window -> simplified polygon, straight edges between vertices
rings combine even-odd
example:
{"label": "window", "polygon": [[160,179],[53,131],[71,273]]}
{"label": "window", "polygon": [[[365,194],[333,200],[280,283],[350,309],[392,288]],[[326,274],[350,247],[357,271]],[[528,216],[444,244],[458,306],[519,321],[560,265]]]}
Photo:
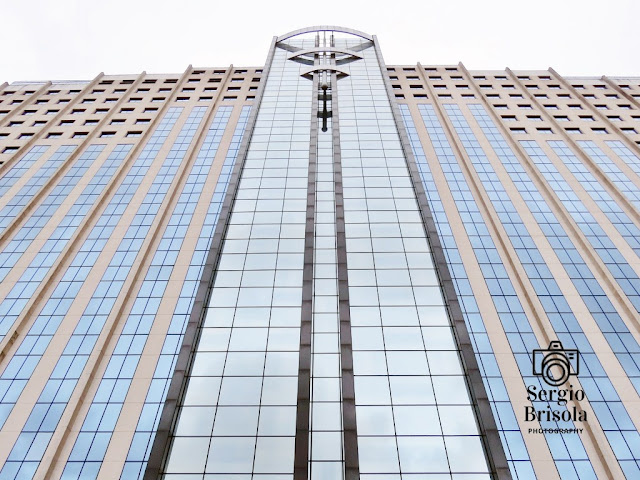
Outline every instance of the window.
{"label": "window", "polygon": [[584,121],[595,121],[594,117],[592,116],[586,115],[583,115],[579,116],[579,118]]}
{"label": "window", "polygon": [[29,138],[33,136],[33,133],[23,133],[17,138],[22,139],[24,139]]}
{"label": "window", "polygon": [[244,79],[242,78],[233,78],[232,77],[231,82],[243,82]]}
{"label": "window", "polygon": [[148,107],[144,109],[144,113],[155,112],[157,112],[158,109],[154,107]]}
{"label": "window", "polygon": [[624,109],[628,109],[628,110],[632,109],[631,105],[627,104],[619,104],[618,107]]}
{"label": "window", "polygon": [[[469,88],[469,86],[465,84],[459,84],[455,86],[457,87],[455,88],[459,89],[463,89],[468,90]],[[421,86],[418,88],[422,88]],[[412,87],[413,89],[413,86]]]}
{"label": "window", "polygon": [[226,90],[231,91],[238,91],[242,88],[240,87],[231,87],[231,86]]}
{"label": "window", "polygon": [[[412,84],[411,86],[410,84],[410,89],[423,89],[423,87],[422,85]],[[468,89],[470,87],[466,86],[459,86],[458,84],[457,88],[464,88]]]}
{"label": "window", "polygon": [[138,88],[136,91],[136,93],[145,93],[150,91],[150,89],[148,88]]}
{"label": "window", "polygon": [[133,97],[128,100],[129,103],[141,102],[142,100],[142,98],[137,97]]}
{"label": "window", "polygon": [[[204,92],[212,92],[217,90],[217,87],[206,87],[208,88],[204,88]],[[257,90],[257,87],[250,87],[250,90]]]}
{"label": "window", "polygon": [[155,79],[147,79],[142,82],[145,84],[155,84],[157,80]]}
{"label": "window", "polygon": [[541,116],[535,115],[528,115],[527,118],[528,120],[533,121],[542,121],[542,120]]}
{"label": "window", "polygon": [[[475,95],[471,93],[469,94],[462,94],[462,98],[475,98]],[[426,99],[426,94],[425,97]]]}
{"label": "window", "polygon": [[557,110],[559,109],[557,105],[553,104],[544,104],[544,107],[548,109]]}
{"label": "window", "polygon": [[534,108],[529,104],[518,104],[518,107],[521,109],[526,109],[531,110]]}
{"label": "window", "polygon": [[46,121],[40,120],[36,121],[33,121],[35,122],[31,125],[36,127],[38,126],[41,126],[46,124]]}
{"label": "window", "polygon": [[572,98],[570,94],[566,93],[561,93],[563,94],[557,94],[557,97],[560,98]]}
{"label": "window", "polygon": [[110,123],[111,125],[115,125],[124,124],[125,122],[125,120],[123,119],[113,119]]}
{"label": "window", "polygon": [[608,110],[608,106],[603,104],[597,104],[594,106],[598,109],[604,110]]}
{"label": "window", "polygon": [[434,80],[442,80],[442,77],[441,76],[433,75],[434,76],[429,76],[429,79]]}
{"label": "window", "polygon": [[135,81],[132,79],[125,79],[127,80],[123,80],[119,83],[124,84],[131,84]]}
{"label": "window", "polygon": [[117,101],[117,99],[115,98],[106,98],[104,102],[105,103],[116,103]]}
{"label": "window", "polygon": [[486,80],[486,77],[484,76],[474,76],[472,77],[476,80]]}
{"label": "window", "polygon": [[501,118],[505,121],[516,121],[516,116],[514,115],[502,115]]}
{"label": "window", "polygon": [[142,134],[142,132],[140,131],[128,131],[126,135],[128,137],[140,137]]}
{"label": "window", "polygon": [[548,98],[548,95],[544,94],[543,94],[537,93],[539,94],[534,94],[534,97],[537,98]]}
{"label": "window", "polygon": [[581,90],[585,88],[584,85],[577,84],[579,85],[571,85],[576,89]]}
{"label": "window", "polygon": [[14,146],[7,146],[9,147],[5,147],[2,153],[12,153],[16,152],[19,148],[20,147]]}
{"label": "window", "polygon": [[519,94],[510,94],[509,97],[512,98],[518,98],[522,99],[523,97],[523,95]]}
{"label": "window", "polygon": [[611,115],[606,117],[611,121],[622,121],[621,117],[619,116],[615,116]]}
{"label": "window", "polygon": [[595,87],[593,88],[600,89],[607,89],[607,87],[605,85],[601,84],[597,84],[593,86]]}
{"label": "window", "polygon": [[584,98],[595,99],[596,97],[596,95],[594,94],[584,94],[583,96]]}
{"label": "window", "polygon": [[163,82],[169,84],[173,84],[177,83],[177,79],[167,79]]}
{"label": "window", "polygon": [[609,132],[605,129],[607,128],[592,128],[592,131],[597,134],[606,134]]}
{"label": "window", "polygon": [[634,128],[630,127],[624,127],[620,130],[626,134],[636,134],[637,132]]}
{"label": "window", "polygon": [[567,127],[569,128],[565,128],[565,131],[570,134],[581,134],[582,132],[579,128],[571,127]]}
{"label": "window", "polygon": [[543,134],[552,134],[553,132],[551,128],[537,128],[538,133]]}
{"label": "window", "polygon": [[62,133],[58,132],[52,132],[48,134],[46,138],[56,138],[61,137]]}
{"label": "window", "polygon": [[47,110],[45,114],[48,115],[54,115],[60,111],[56,109],[49,109],[51,110]]}
{"label": "window", "polygon": [[106,91],[103,89],[94,89],[93,91],[92,89],[92,94],[102,94]]}
{"label": "window", "polygon": [[191,98],[189,97],[178,97],[177,96],[176,101],[187,101]]}
{"label": "window", "polygon": [[505,80],[508,78],[505,76],[495,76],[494,78],[497,80]]}
{"label": "window", "polygon": [[70,102],[70,99],[61,99],[56,103],[61,104],[65,104]]}
{"label": "window", "polygon": [[213,99],[213,97],[209,96],[202,96],[198,98],[198,101],[209,101]]}
{"label": "window", "polygon": [[508,109],[507,105],[505,104],[494,104],[494,108],[499,109]]}
{"label": "window", "polygon": [[511,133],[516,134],[526,134],[526,130],[525,128],[517,127],[514,127],[510,128]]}
{"label": "window", "polygon": [[525,75],[521,76],[517,76],[518,79],[523,80],[530,80],[530,77],[528,76],[524,76]]}
{"label": "window", "polygon": [[23,124],[23,121],[11,121],[8,126],[11,127],[17,127]]}
{"label": "window", "polygon": [[60,127],[61,126],[66,126],[74,123],[76,121],[72,120],[63,120],[59,122]]}
{"label": "window", "polygon": [[166,92],[170,92],[173,90],[170,88],[159,88],[158,91],[159,93]]}
{"label": "window", "polygon": [[196,83],[200,82],[200,79],[196,78],[190,78],[188,81],[188,83]]}
{"label": "window", "polygon": [[556,121],[567,121],[570,119],[566,116],[562,115],[555,115],[554,117]]}
{"label": "window", "polygon": [[88,132],[77,132],[73,134],[73,138],[85,138],[88,136]]}
{"label": "window", "polygon": [[500,98],[500,95],[496,93],[490,93],[485,95],[487,96],[485,97],[490,98]]}
{"label": "window", "polygon": [[616,94],[605,94],[605,97],[608,98],[612,98],[616,99],[620,97]]}
{"label": "window", "polygon": [[184,87],[186,88],[182,88],[182,92],[194,92],[195,90],[195,88],[191,87]]}
{"label": "window", "polygon": [[82,103],[91,103],[95,102],[95,99],[91,98],[87,98],[83,100]]}
{"label": "window", "polygon": [[23,115],[32,115],[36,113],[36,110],[25,110],[23,113]]}
{"label": "window", "polygon": [[[395,98],[401,99],[404,99],[405,98],[404,94],[397,94],[396,93]],[[226,96],[225,99],[227,98]]]}
{"label": "window", "polygon": [[548,88],[551,89],[559,89],[561,88],[560,85],[556,84],[552,84],[548,85]]}
{"label": "window", "polygon": [[120,113],[127,114],[129,114],[133,112],[135,110],[132,108],[121,108],[120,111]]}
{"label": "window", "polygon": [[165,97],[154,97],[153,99],[152,97],[152,102],[161,102],[165,100]]}
{"label": "window", "polygon": [[578,104],[570,104],[567,106],[571,109],[575,109],[580,110],[582,109],[582,106]]}
{"label": "window", "polygon": [[93,120],[94,119],[90,120],[86,120],[84,123],[84,125],[96,125],[98,124],[98,120]]}
{"label": "window", "polygon": [[446,85],[438,84],[439,85],[434,85],[433,88],[436,89],[445,89],[447,88]]}
{"label": "window", "polygon": [[137,119],[135,122],[135,124],[148,124],[150,123],[150,119]]}
{"label": "window", "polygon": [[115,89],[114,88],[113,93],[125,93],[126,91],[126,89]]}
{"label": "window", "polygon": [[[105,108],[98,108],[100,109],[96,109],[95,112],[97,114],[106,114],[109,110]],[[121,111],[124,110],[123,108]]]}
{"label": "window", "polygon": [[406,77],[408,81],[409,80],[419,80],[419,77],[414,75],[411,75]]}
{"label": "window", "polygon": [[526,85],[527,88],[530,89],[538,89],[540,88],[536,85],[532,85],[534,84],[530,85]]}
{"label": "window", "polygon": [[[236,100],[237,98],[237,96],[225,96],[224,95],[223,100]],[[404,96],[401,97],[404,98]],[[396,96],[397,98],[397,95]]]}
{"label": "window", "polygon": [[426,99],[427,97],[427,95],[425,94],[413,94],[414,99],[415,98],[419,98]]}
{"label": "window", "polygon": [[100,136],[102,138],[114,137],[116,132],[112,131],[105,131],[101,133]]}

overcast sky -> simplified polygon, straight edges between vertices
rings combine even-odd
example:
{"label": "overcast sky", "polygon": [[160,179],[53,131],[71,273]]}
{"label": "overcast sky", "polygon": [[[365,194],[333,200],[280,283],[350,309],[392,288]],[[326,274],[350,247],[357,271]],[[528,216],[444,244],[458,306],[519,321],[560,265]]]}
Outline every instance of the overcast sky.
{"label": "overcast sky", "polygon": [[39,0],[17,1],[1,0],[0,15],[2,24],[0,39],[3,50],[0,62],[0,81],[64,79],[90,79],[103,70],[106,74],[153,73],[181,73],[190,63],[195,67],[252,66],[263,65],[272,36],[307,26],[325,24],[346,26],[377,35],[387,64],[455,64],[461,61],[470,69],[546,69],[551,66],[564,75],[640,76],[640,0],[421,0],[321,0],[315,1],[257,0]]}

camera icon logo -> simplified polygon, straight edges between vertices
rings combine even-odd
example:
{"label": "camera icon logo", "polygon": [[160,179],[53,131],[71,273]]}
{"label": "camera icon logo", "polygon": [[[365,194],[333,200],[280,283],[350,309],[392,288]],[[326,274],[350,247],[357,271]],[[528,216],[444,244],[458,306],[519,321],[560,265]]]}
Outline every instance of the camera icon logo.
{"label": "camera icon logo", "polygon": [[556,387],[561,385],[568,380],[569,376],[579,374],[579,351],[576,349],[564,349],[560,341],[551,341],[547,349],[533,349],[533,375],[541,376],[547,384]]}

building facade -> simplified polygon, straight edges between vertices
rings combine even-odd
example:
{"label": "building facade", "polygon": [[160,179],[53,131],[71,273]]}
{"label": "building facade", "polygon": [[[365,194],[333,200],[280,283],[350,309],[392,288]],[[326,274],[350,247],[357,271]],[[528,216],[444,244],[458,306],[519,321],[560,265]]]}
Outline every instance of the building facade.
{"label": "building facade", "polygon": [[564,78],[554,71],[469,71],[463,66],[386,66],[376,37],[347,28],[320,25],[273,38],[264,68],[187,68],[182,75],[100,75],[88,82],[13,82],[0,88],[0,479],[335,480],[640,479],[640,134],[640,78]]}

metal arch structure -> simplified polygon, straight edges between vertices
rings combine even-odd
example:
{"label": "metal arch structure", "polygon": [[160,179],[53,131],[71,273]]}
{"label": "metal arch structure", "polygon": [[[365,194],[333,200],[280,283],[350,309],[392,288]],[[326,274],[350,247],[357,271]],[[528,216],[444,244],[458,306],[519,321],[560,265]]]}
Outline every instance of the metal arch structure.
{"label": "metal arch structure", "polygon": [[357,30],[345,27],[326,25],[319,26],[315,26],[307,27],[289,32],[276,38],[278,43],[295,36],[307,33],[330,31],[350,34],[371,41],[375,40],[373,36]]}

